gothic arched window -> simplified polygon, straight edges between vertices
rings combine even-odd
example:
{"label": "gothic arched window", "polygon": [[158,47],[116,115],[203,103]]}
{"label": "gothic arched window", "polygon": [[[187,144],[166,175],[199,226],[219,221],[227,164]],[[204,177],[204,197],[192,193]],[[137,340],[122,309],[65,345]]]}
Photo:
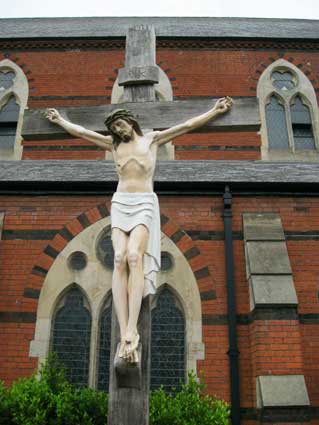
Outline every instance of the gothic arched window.
{"label": "gothic arched window", "polygon": [[172,293],[166,286],[157,296],[156,304],[152,311],[151,349],[151,389],[159,388],[162,385],[166,391],[171,391],[173,387],[179,389],[181,382],[185,382],[185,375],[186,371],[185,362],[185,318],[181,307]]}
{"label": "gothic arched window", "polygon": [[0,60],[0,158],[9,160],[16,159],[20,159],[22,155],[21,136],[22,123],[24,111],[27,105],[28,93],[28,80],[20,67],[16,64],[8,59]]}
{"label": "gothic arched window", "polygon": [[[85,229],[71,240],[56,258],[47,274],[41,290],[38,306],[34,340],[30,344],[30,357],[37,357],[39,366],[44,363],[50,351],[55,351],[66,368],[68,378],[77,386],[87,386],[108,391],[110,354],[112,296],[111,292],[113,252],[110,243],[110,217],[105,217]],[[202,342],[201,311],[201,300],[195,277],[186,260],[172,240],[162,234],[161,244],[162,252],[162,268],[158,278],[158,290],[153,299],[152,308],[153,325],[152,330],[152,388],[163,384],[166,390],[179,386],[180,380],[184,381],[187,370],[196,372],[198,360],[204,359],[204,346]]]}
{"label": "gothic arched window", "polygon": [[309,108],[302,100],[301,96],[297,95],[293,100],[290,107],[291,120],[294,140],[294,145],[296,150],[309,149],[315,149],[315,143],[313,131],[312,126],[312,122],[310,113]]}
{"label": "gothic arched window", "polygon": [[257,95],[260,103],[262,148],[262,159],[296,160],[301,159],[314,160],[318,161],[319,137],[319,115],[315,91],[311,83],[304,73],[298,68],[289,62],[280,59],[267,67],[260,78],[257,89]]}
{"label": "gothic arched window", "polygon": [[77,286],[73,286],[65,295],[59,304],[55,314],[52,333],[52,351],[55,352],[65,368],[67,379],[73,384],[77,386],[88,386],[90,351],[91,325],[91,315],[84,297],[81,291]]}
{"label": "gothic arched window", "polygon": [[273,95],[269,100],[269,102],[266,106],[266,120],[267,124],[269,149],[289,149],[289,144],[287,126],[286,122],[285,109],[283,105],[280,101],[277,96]]}

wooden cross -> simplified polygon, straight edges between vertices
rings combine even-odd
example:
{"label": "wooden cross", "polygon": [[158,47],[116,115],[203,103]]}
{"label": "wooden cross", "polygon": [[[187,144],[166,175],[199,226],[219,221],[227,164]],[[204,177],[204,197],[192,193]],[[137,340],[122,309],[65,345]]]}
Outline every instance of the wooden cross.
{"label": "wooden cross", "polygon": [[[106,129],[103,123],[105,115],[117,107],[130,109],[134,113],[142,128],[161,130],[169,127],[205,112],[211,109],[216,99],[163,102],[156,101],[155,85],[158,81],[159,71],[155,61],[155,32],[152,27],[139,26],[129,29],[126,44],[125,68],[119,70],[118,84],[124,87],[124,102],[119,105],[113,105],[59,108],[61,115],[68,120],[95,131],[106,133]],[[120,337],[119,329],[114,308],[112,316],[112,333],[110,371],[109,425],[149,425],[149,408],[148,401],[150,374],[151,309],[151,299],[149,295],[143,302],[139,318],[138,329],[141,338],[140,363],[136,366],[114,368],[114,357]],[[256,98],[237,98],[231,111],[196,131],[200,132],[233,131],[258,131],[260,126],[258,106]],[[73,137],[61,127],[50,123],[44,116],[44,110],[27,110],[24,117],[23,136],[25,140],[58,139]]]}

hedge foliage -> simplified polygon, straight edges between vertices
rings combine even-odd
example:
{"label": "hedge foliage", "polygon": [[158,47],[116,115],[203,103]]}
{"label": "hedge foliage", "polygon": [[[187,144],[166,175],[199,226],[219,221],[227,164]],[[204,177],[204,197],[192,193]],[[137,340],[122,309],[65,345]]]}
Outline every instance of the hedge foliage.
{"label": "hedge foliage", "polygon": [[[66,380],[63,368],[55,356],[50,356],[47,362],[40,371],[40,377],[23,378],[17,381],[7,390],[0,381],[0,425],[107,425],[107,417],[108,397],[107,393],[86,388],[75,388]],[[161,388],[150,394],[150,425],[228,425],[229,409],[225,402],[216,399],[202,393],[204,386],[196,382],[194,375],[190,375],[188,384],[183,385],[181,390],[168,394]]]}

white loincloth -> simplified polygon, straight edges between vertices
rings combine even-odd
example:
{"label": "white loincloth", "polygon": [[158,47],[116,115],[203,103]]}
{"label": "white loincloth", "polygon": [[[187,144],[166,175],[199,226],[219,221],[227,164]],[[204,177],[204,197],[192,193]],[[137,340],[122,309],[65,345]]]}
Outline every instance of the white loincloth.
{"label": "white loincloth", "polygon": [[129,233],[135,227],[141,224],[146,226],[149,231],[149,236],[146,250],[144,254],[143,262],[144,272],[144,298],[148,295],[156,293],[156,274],[160,269],[161,254],[160,247],[160,220],[159,205],[157,195],[151,192],[141,193],[133,193],[115,192],[111,202],[111,228],[115,227]]}

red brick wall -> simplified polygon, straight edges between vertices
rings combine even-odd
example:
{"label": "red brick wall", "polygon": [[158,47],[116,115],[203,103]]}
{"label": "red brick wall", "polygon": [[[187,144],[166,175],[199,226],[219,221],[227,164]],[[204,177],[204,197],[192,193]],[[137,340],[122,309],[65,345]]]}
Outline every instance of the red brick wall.
{"label": "red brick wall", "polygon": [[[319,54],[314,52],[255,50],[225,50],[193,49],[187,50],[158,48],[157,61],[170,78],[175,98],[180,99],[202,96],[221,97],[227,95],[235,97],[248,96],[256,97],[256,86],[261,73],[269,64],[282,56],[303,70],[319,93]],[[123,66],[125,52],[121,50],[63,51],[12,51],[8,57],[22,67],[29,80],[30,91],[29,108],[36,108],[85,105],[98,105],[110,103],[112,88],[119,68]],[[213,159],[230,160],[234,159],[251,160],[260,159],[260,137],[255,133],[229,133],[227,134],[190,135],[176,139],[176,159]],[[89,143],[86,144],[87,148],[91,146],[92,150],[83,150],[83,146],[77,140],[56,142],[48,141],[40,143],[25,142],[24,159],[104,159],[104,153]],[[0,60],[5,57],[0,53]]]}
{"label": "red brick wall", "polygon": [[[312,406],[319,406],[319,302],[318,298],[319,284],[319,200],[315,198],[269,197],[244,198],[234,197],[234,232],[242,232],[242,212],[276,212],[280,214],[287,237],[287,244],[299,303],[298,312],[305,320],[283,320],[255,321],[249,324],[239,323],[238,328],[240,357],[241,407],[255,407],[255,377],[259,374],[304,374]],[[5,212],[3,239],[0,243],[0,323],[2,337],[0,341],[0,378],[9,383],[18,377],[31,375],[36,366],[36,360],[28,357],[29,344],[34,335],[34,322],[32,314],[36,312],[37,300],[23,297],[31,272],[49,241],[45,240],[10,239],[10,232],[17,230],[59,230],[82,213],[105,201],[105,197],[92,196],[84,197],[2,197],[0,210]],[[98,105],[110,102],[111,89],[119,68],[123,66],[124,52],[119,50],[96,51],[12,51],[9,58],[22,66],[29,79],[30,93],[29,108],[36,108],[78,105]],[[176,99],[184,99],[199,96],[256,96],[256,85],[263,68],[280,57],[279,52],[262,50],[204,50],[159,49],[157,61],[170,78]],[[225,270],[224,257],[224,242],[221,236],[209,240],[193,236],[193,243],[199,248],[201,259],[209,267],[210,278],[198,281],[200,292],[216,290],[216,299],[202,301],[202,312],[204,316],[203,336],[206,349],[206,359],[198,362],[199,370],[204,374],[208,392],[230,400],[230,391],[228,361],[228,342]],[[175,141],[177,159],[250,159],[260,159],[260,138],[257,133],[195,134],[182,136]],[[161,211],[186,232],[209,231],[221,235],[223,230],[221,197],[161,197]],[[83,141],[77,140],[26,142],[23,159],[104,159],[104,152]],[[234,242],[235,273],[238,315],[249,316],[249,292],[246,278],[243,241],[238,237]],[[319,69],[319,54],[314,52],[286,51],[283,56],[305,71],[318,91]],[[23,320],[14,313],[27,313]],[[257,422],[246,420],[245,425],[252,425]]]}
{"label": "red brick wall", "polygon": [[[34,321],[15,322],[14,312],[36,313],[37,300],[24,297],[22,292],[28,286],[33,265],[41,265],[41,255],[49,240],[34,240],[12,239],[12,230],[60,230],[79,215],[106,201],[105,197],[98,196],[86,197],[26,197],[1,197],[1,210],[5,212],[4,232],[0,252],[0,311],[7,320],[0,325],[5,336],[0,342],[0,377],[8,383],[20,376],[27,376],[36,368],[36,361],[28,357],[29,342],[33,339]],[[164,197],[160,198],[161,212],[170,218],[170,222],[164,226],[167,233],[172,232],[176,226],[192,235],[193,243],[200,251],[200,256],[189,261],[194,270],[199,262],[208,266],[210,273],[209,279],[197,280],[200,292],[212,290],[216,291],[216,299],[202,300],[203,326],[203,335],[205,347],[205,359],[198,362],[199,369],[205,378],[208,392],[230,400],[228,355],[227,300],[225,274],[222,210],[222,197]],[[299,320],[256,320],[249,324],[239,323],[238,328],[239,347],[240,353],[241,407],[251,407],[255,406],[255,377],[259,375],[275,374],[304,374],[312,405],[319,406],[319,325],[313,322],[300,324]],[[287,237],[288,250],[299,302],[298,313],[302,315],[311,313],[319,315],[318,293],[319,289],[318,270],[319,240],[315,240],[319,227],[319,199],[273,197],[257,198],[234,197],[234,232],[242,232],[242,212],[276,212],[280,214]],[[241,316],[249,316],[249,291],[245,273],[245,259],[242,239],[237,237],[234,242],[235,276],[237,296],[237,313]],[[296,232],[308,232],[307,240],[289,240]],[[214,232],[210,240],[204,240],[199,234],[199,230]],[[192,245],[186,240],[178,245],[185,251]],[[94,214],[88,213],[92,220],[97,220]]]}

